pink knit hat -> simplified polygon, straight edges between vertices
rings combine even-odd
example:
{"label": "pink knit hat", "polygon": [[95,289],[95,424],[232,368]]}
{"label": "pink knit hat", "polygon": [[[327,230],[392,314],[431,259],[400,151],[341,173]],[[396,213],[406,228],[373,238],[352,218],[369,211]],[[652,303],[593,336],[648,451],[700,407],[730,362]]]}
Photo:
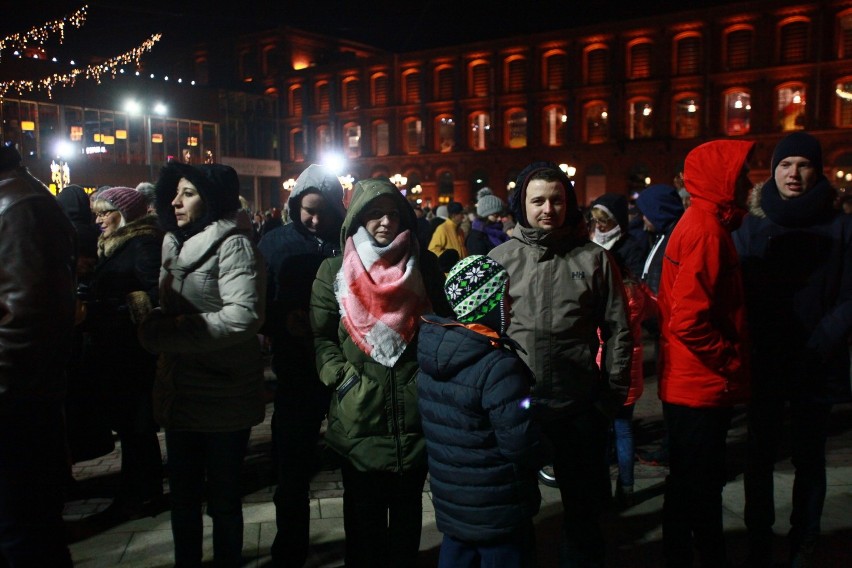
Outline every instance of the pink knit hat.
{"label": "pink knit hat", "polygon": [[120,212],[125,221],[129,223],[146,215],[147,214],[148,200],[142,193],[128,187],[113,187],[98,194],[96,201],[104,200]]}

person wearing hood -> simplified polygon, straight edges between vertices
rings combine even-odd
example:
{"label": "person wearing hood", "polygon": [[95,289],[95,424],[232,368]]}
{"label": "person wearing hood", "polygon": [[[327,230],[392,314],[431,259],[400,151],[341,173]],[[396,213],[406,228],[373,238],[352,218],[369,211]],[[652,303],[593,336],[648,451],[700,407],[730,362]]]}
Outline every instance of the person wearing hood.
{"label": "person wearing hood", "polygon": [[734,236],[742,267],[753,364],[752,397],[748,407],[748,448],[745,475],[745,521],[748,533],[750,567],[773,566],[773,525],[775,521],[773,471],[785,423],[785,407],[789,407],[790,449],[795,470],[789,538],[792,566],[810,565],[820,531],[820,521],[826,493],[825,447],[832,403],[850,400],[848,338],[852,329],[852,223],[832,206],[837,193],[823,173],[822,147],[817,139],[806,132],[796,132],[779,141],[771,159],[771,177],[752,191],[749,214]]}
{"label": "person wearing hood", "polygon": [[342,457],[343,501],[346,566],[359,567],[415,566],[422,523],[422,491],[427,471],[424,439],[416,401],[417,341],[422,315],[431,312],[446,316],[452,313],[442,290],[443,278],[433,254],[421,254],[414,233],[416,227],[415,214],[405,198],[386,177],[358,181],[339,235],[343,255],[326,259],[320,267],[312,289],[310,319],[320,380],[333,390],[325,436],[326,445]]}
{"label": "person wearing hood", "polygon": [[165,430],[171,503],[171,520],[176,566],[200,566],[202,558],[202,500],[207,497],[207,514],[213,518],[213,552],[215,565],[240,566],[242,561],[243,525],[240,474],[252,427],[262,422],[265,416],[262,355],[257,335],[264,320],[266,278],[262,259],[253,243],[250,219],[240,207],[238,176],[232,167],[218,164],[191,165],[172,162],[163,167],[155,189],[159,223],[168,231],[163,243],[159,287],[159,305],[142,322],[138,333],[144,348],[160,355],[153,394],[155,419]]}
{"label": "person wearing hood", "polygon": [[309,551],[309,484],[317,465],[316,454],[321,424],[328,410],[331,393],[319,380],[314,360],[313,339],[308,318],[312,283],[323,260],[340,254],[340,229],[346,212],[343,203],[343,189],[336,175],[324,166],[311,164],[298,177],[288,202],[291,222],[271,230],[262,237],[258,247],[266,262],[268,276],[266,321],[262,332],[271,339],[272,368],[277,378],[272,425],[274,458],[277,480],[275,495],[277,533],[271,549],[274,566],[303,566]]}
{"label": "person wearing hood", "polygon": [[[590,240],[570,182],[556,164],[549,162],[535,162],[526,167],[518,176],[509,206],[518,222],[511,239],[488,253],[506,268],[510,277],[509,295],[512,301],[512,318],[507,334],[524,348],[523,359],[536,375],[532,403],[535,418],[540,422],[543,435],[552,448],[554,469],[563,505],[563,560],[569,565],[603,566],[606,546],[599,517],[611,498],[611,485],[606,453],[610,421],[624,404],[630,384],[630,364],[633,345],[622,281],[617,265],[604,249]],[[595,362],[594,353],[602,340],[604,352],[600,368]]]}
{"label": "person wearing hood", "polygon": [[751,185],[748,176],[748,162],[754,147],[753,141],[719,140],[703,144],[692,150],[685,159],[684,180],[692,198],[691,204],[675,227],[667,244],[658,299],[662,326],[659,389],[669,441],[669,474],[666,480],[663,514],[663,536],[664,554],[667,566],[691,566],[695,547],[701,566],[726,566],[727,558],[722,521],[722,493],[726,478],[726,438],[735,405],[745,403],[749,396],[749,372],[743,286],[736,252],[731,234],[742,222]]}
{"label": "person wearing hood", "polygon": [[[162,498],[163,473],[162,458],[157,433],[159,429],[154,419],[151,398],[157,359],[142,347],[137,337],[137,324],[157,302],[157,290],[164,232],[159,228],[156,217],[147,214],[147,201],[142,194],[130,187],[112,187],[100,193],[94,203],[95,218],[102,232],[97,243],[98,261],[89,283],[78,286],[78,296],[84,301],[85,319],[80,326],[87,338],[83,365],[94,378],[108,423],[118,435],[122,450],[118,491],[106,514],[109,518],[120,521],[156,514]],[[116,373],[121,374],[121,381],[116,381]]]}
{"label": "person wearing hood", "polygon": [[447,568],[489,566],[518,567],[534,565],[534,529],[532,518],[538,512],[541,498],[537,481],[539,438],[537,424],[531,420],[530,397],[534,376],[516,352],[521,348],[506,335],[510,314],[508,273],[499,263],[487,256],[471,255],[452,267],[445,286],[446,295],[455,312],[456,320],[431,315],[423,317],[418,346],[418,359],[421,369],[417,382],[418,400],[429,461],[430,483],[438,528],[444,535],[438,566]]}
{"label": "person wearing hood", "polygon": [[622,271],[627,271],[636,278],[640,276],[646,252],[641,244],[634,239],[628,231],[629,218],[628,209],[628,201],[625,195],[611,193],[605,193],[593,201],[590,208],[590,212],[594,226],[591,239],[615,256]]}

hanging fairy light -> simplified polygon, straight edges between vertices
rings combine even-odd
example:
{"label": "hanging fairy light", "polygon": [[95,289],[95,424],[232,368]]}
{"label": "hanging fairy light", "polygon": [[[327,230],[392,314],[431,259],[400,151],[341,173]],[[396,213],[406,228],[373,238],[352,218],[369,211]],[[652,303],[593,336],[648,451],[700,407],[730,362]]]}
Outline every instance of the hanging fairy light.
{"label": "hanging fairy light", "polygon": [[78,29],[83,26],[86,20],[88,5],[84,6],[71,14],[59,19],[47,22],[22,33],[15,33],[0,40],[0,57],[2,57],[2,50],[9,48],[14,48],[22,51],[30,43],[44,44],[52,34],[59,33],[59,43],[63,43],[66,24]]}
{"label": "hanging fairy light", "polygon": [[56,73],[38,80],[16,80],[0,82],[0,97],[11,91],[21,94],[32,91],[47,91],[48,97],[52,98],[52,89],[59,87],[73,86],[77,79],[87,79],[94,80],[99,84],[106,75],[113,79],[119,72],[121,66],[128,65],[132,63],[138,66],[143,54],[150,51],[161,38],[161,34],[154,34],[139,46],[131,50],[100,63],[81,68],[76,68],[66,73]]}

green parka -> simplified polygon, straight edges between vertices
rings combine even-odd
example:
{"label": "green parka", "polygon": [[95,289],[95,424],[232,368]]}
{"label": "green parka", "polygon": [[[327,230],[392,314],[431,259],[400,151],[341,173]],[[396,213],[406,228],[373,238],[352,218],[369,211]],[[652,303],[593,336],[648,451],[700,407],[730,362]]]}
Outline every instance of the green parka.
{"label": "green parka", "polygon": [[[328,428],[324,439],[330,447],[347,459],[357,470],[402,472],[426,465],[425,443],[422,433],[416,398],[416,379],[418,371],[416,336],[393,367],[385,367],[365,353],[353,342],[341,321],[340,310],[334,289],[335,277],[342,267],[343,256],[326,259],[320,267],[313,285],[310,312],[319,376],[323,383],[334,389],[328,415]],[[416,219],[411,207],[393,184],[383,179],[368,179],[356,184],[353,197],[341,230],[341,248],[345,250],[347,238],[356,232],[361,223],[359,217],[368,204],[379,196],[389,195],[398,200],[401,213],[400,231],[416,227]],[[443,292],[443,276],[432,253],[424,252],[418,262],[428,296],[435,313],[447,316],[451,311]],[[418,254],[420,246],[413,241],[411,254]]]}

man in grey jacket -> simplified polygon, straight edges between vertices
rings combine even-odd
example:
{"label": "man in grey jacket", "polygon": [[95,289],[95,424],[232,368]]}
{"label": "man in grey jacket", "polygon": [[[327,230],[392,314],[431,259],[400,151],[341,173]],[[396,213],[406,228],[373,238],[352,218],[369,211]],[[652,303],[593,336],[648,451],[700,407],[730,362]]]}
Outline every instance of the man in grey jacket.
{"label": "man in grey jacket", "polygon": [[14,147],[0,145],[0,566],[72,566],[71,557],[66,542],[62,517],[64,485],[70,474],[66,445],[63,407],[66,389],[65,369],[70,355],[70,340],[74,322],[74,299],[76,233],[70,222],[46,187],[21,165],[21,156]]}
{"label": "man in grey jacket", "polygon": [[[632,338],[627,321],[627,305],[618,268],[606,250],[589,241],[570,181],[554,163],[537,161],[521,171],[509,205],[518,222],[511,239],[488,253],[509,270],[512,317],[507,334],[525,349],[524,359],[535,374],[536,383],[533,392],[534,417],[540,421],[543,434],[552,449],[554,469],[564,508],[564,541],[560,565],[565,566],[604,566],[605,543],[598,517],[612,494],[606,452],[609,423],[625,400],[630,381]],[[598,349],[603,348],[600,369],[594,360]]]}

